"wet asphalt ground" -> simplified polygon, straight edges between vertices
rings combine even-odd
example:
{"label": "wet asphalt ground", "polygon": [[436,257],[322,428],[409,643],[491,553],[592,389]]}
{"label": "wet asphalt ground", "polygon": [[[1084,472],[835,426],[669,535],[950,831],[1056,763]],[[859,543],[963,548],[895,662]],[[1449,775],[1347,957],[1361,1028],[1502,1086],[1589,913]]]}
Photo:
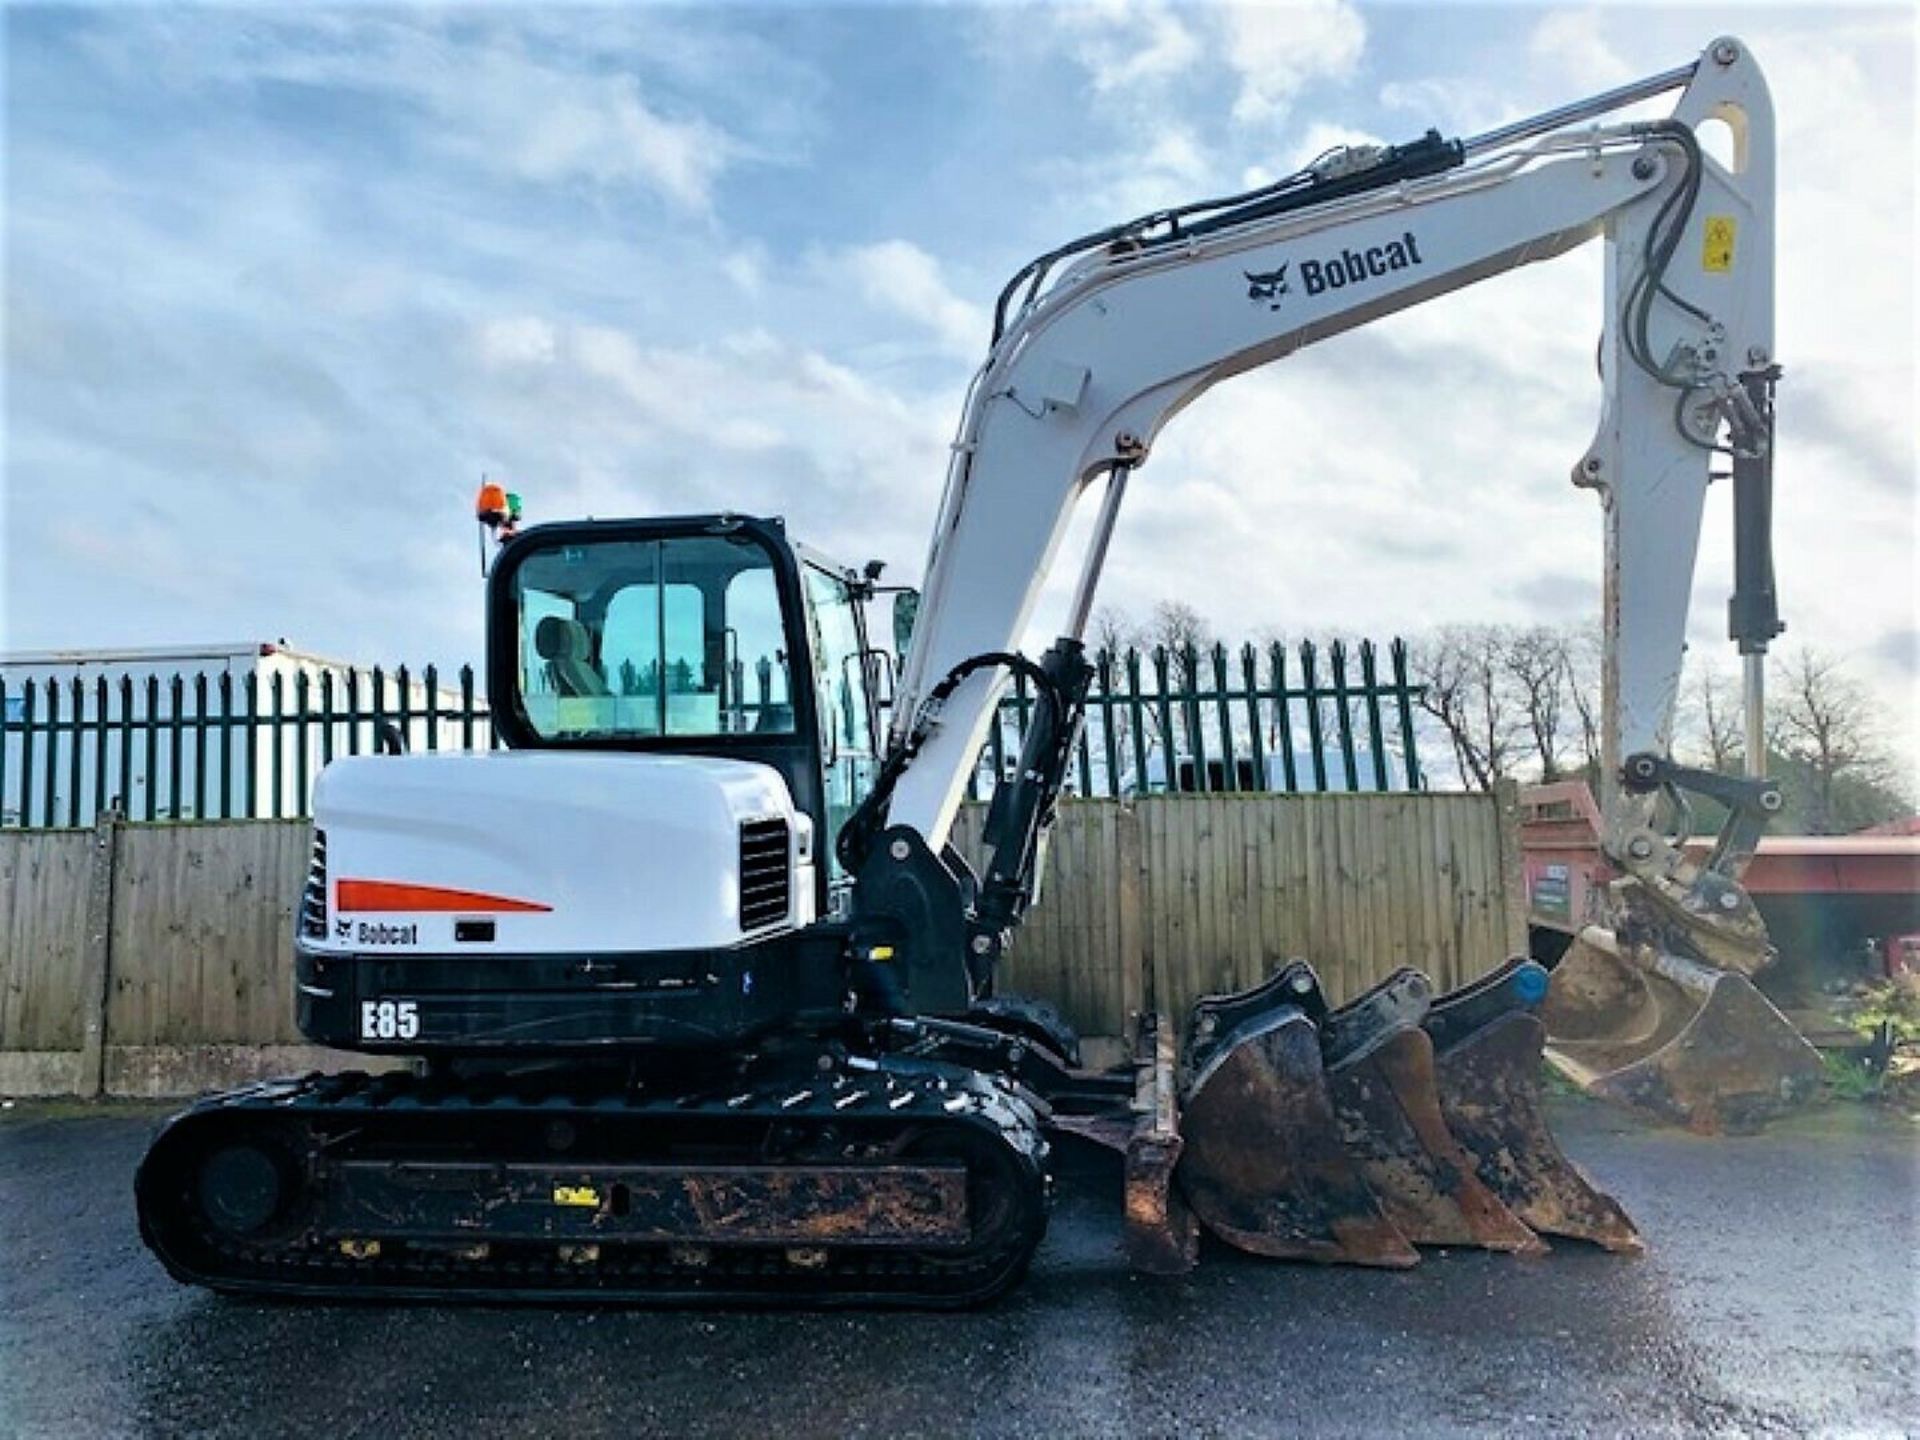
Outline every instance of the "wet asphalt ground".
{"label": "wet asphalt ground", "polygon": [[1915,1355],[1920,1300],[1916,1122],[1860,1106],[1833,1106],[1756,1137],[1714,1140],[1645,1129],[1590,1102],[1555,1102],[1561,1141],[1631,1209],[1651,1244],[1647,1258],[1626,1261],[1567,1242],[1539,1261],[1448,1252],[1405,1274],[1283,1266],[1212,1248],[1194,1276],[1173,1283],[1130,1276],[1117,1250],[1118,1207],[1090,1166],[1067,1166],[1049,1236],[1024,1289],[989,1310],[959,1315],[590,1311],[258,1304],[225,1300],[174,1285],[139,1244],[130,1177],[161,1111],[148,1107],[15,1106],[0,1113],[0,1435],[392,1436],[809,1435],[1682,1434],[1906,1434],[1920,1431]]}

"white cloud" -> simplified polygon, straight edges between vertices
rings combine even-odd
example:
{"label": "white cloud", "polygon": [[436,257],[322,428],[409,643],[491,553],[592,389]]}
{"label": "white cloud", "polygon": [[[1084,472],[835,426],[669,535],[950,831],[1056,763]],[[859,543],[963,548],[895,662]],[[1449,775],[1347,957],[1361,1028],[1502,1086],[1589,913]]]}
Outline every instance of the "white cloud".
{"label": "white cloud", "polygon": [[1635,69],[1602,37],[1604,18],[1598,9],[1554,11],[1540,20],[1531,34],[1528,47],[1534,60],[1574,80],[1589,93],[1626,82],[1635,77]]}
{"label": "white cloud", "polygon": [[1206,60],[1205,42],[1188,19],[1198,7],[1182,7],[1164,0],[1080,0],[1069,4],[990,6],[979,11],[971,28],[974,43],[998,63],[1022,65],[1063,59],[1083,73],[1087,92],[1102,102],[1128,106],[1168,82],[1192,73]]}
{"label": "white cloud", "polygon": [[614,77],[595,83],[524,67],[516,77],[521,110],[511,125],[478,124],[467,135],[480,159],[503,139],[516,170],[527,179],[546,183],[582,177],[604,184],[628,181],[647,182],[680,208],[701,212],[709,208],[713,183],[731,157],[733,144],[725,134],[702,119],[669,120],[645,104],[632,77]]}
{"label": "white cloud", "polygon": [[1035,168],[1041,189],[1054,191],[1060,210],[1073,216],[1072,225],[1085,229],[1115,223],[1201,197],[1227,187],[1216,171],[1216,158],[1189,128],[1170,124],[1089,158],[1054,161]]}
{"label": "white cloud", "polygon": [[677,209],[702,214],[710,208],[714,181],[749,147],[691,106],[667,107],[649,93],[650,83],[627,67],[609,68],[584,30],[542,31],[536,14],[525,27],[509,12],[473,12],[466,16],[413,12],[274,10],[241,27],[213,25],[157,11],[96,32],[86,41],[102,61],[147,84],[150,77],[181,90],[334,89],[384,102],[398,102],[417,115],[419,144],[482,169],[534,183],[648,187]]}
{"label": "white cloud", "polygon": [[786,516],[798,535],[834,553],[917,562],[930,524],[947,440],[961,384],[925,395],[888,386],[819,350],[763,328],[732,330],[696,345],[651,345],[625,328],[589,322],[557,324],[555,363],[534,375],[454,377],[476,422],[464,438],[472,452],[470,469],[516,477],[536,518],[678,513],[717,509]]}
{"label": "white cloud", "polygon": [[1284,119],[1297,95],[1316,80],[1343,78],[1353,73],[1365,48],[1366,26],[1360,12],[1345,0],[1304,0],[1282,6],[1236,5],[1219,10],[1224,60],[1239,77],[1240,89],[1232,111],[1234,119],[1245,124],[1269,124]]}
{"label": "white cloud", "polygon": [[750,297],[759,297],[765,284],[766,259],[764,247],[754,241],[740,246],[728,253],[722,262],[722,268],[728,279],[744,294]]}
{"label": "white cloud", "polygon": [[1488,131],[1523,117],[1526,108],[1515,102],[1514,92],[1491,81],[1477,77],[1437,76],[1390,81],[1380,87],[1380,104],[1389,111],[1406,114],[1417,126],[1437,128],[1450,135],[1468,135]]}
{"label": "white cloud", "polygon": [[536,316],[517,316],[483,322],[478,329],[478,349],[485,364],[506,369],[517,366],[551,364],[555,356],[556,338],[552,324]]}
{"label": "white cloud", "polygon": [[1182,18],[1165,3],[1142,3],[1138,0],[1100,0],[1096,3],[1058,7],[1052,14],[1076,61],[1087,72],[1091,86],[1097,93],[1124,92],[1190,71],[1202,55],[1202,44]]}
{"label": "white cloud", "polygon": [[906,241],[896,239],[850,248],[828,267],[851,281],[868,304],[921,325],[950,353],[971,361],[984,354],[990,332],[984,310],[958,297],[949,286],[936,259],[922,249]]}

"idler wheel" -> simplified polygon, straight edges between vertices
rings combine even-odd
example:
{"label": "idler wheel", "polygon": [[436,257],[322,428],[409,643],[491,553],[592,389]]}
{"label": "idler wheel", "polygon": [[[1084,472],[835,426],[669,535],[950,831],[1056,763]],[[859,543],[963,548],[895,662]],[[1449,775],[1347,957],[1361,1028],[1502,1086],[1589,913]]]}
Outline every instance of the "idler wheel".
{"label": "idler wheel", "polygon": [[196,1196],[203,1215],[214,1228],[233,1237],[248,1238],[267,1232],[288,1209],[298,1187],[290,1163],[279,1149],[269,1143],[249,1140],[231,1143],[213,1151],[199,1167],[195,1183]]}

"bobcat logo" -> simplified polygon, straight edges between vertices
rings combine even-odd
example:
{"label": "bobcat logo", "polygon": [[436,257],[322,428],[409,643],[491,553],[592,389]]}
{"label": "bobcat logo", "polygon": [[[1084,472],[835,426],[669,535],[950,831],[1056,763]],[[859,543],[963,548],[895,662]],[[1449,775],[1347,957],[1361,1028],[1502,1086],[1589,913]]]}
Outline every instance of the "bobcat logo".
{"label": "bobcat logo", "polygon": [[1242,272],[1249,282],[1248,299],[1255,302],[1267,302],[1270,309],[1276,310],[1280,308],[1279,297],[1291,293],[1287,278],[1288,262],[1283,262],[1274,270],[1267,272]]}

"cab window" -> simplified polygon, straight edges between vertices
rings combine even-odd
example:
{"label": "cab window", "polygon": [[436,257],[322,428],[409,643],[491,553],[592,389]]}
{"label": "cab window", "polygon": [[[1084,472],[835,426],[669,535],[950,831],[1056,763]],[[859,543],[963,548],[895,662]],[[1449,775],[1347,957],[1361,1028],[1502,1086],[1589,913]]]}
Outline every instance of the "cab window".
{"label": "cab window", "polygon": [[792,734],[795,728],[789,659],[772,556],[757,541],[736,536],[688,536],[667,539],[560,545],[527,557],[512,577],[519,623],[519,699],[528,724],[544,740],[656,737],[695,738],[737,734]]}

